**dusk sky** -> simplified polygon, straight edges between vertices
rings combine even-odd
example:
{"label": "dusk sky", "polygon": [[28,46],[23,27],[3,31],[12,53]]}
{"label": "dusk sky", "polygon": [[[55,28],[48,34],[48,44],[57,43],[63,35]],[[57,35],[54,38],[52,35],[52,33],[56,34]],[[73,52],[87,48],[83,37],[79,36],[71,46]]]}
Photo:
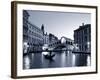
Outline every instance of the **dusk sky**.
{"label": "dusk sky", "polygon": [[80,25],[81,27],[82,23],[87,24],[91,24],[91,14],[87,13],[77,13],[73,12],[75,13],[71,12],[59,12],[45,11],[36,11],[28,10],[29,16],[30,14],[29,20],[31,23],[39,27],[40,29],[41,27],[41,25],[44,24],[45,32],[49,33],[47,34],[51,33],[58,37],[60,40],[61,36],[64,36],[71,39],[75,39],[73,38],[74,30],[77,29]]}

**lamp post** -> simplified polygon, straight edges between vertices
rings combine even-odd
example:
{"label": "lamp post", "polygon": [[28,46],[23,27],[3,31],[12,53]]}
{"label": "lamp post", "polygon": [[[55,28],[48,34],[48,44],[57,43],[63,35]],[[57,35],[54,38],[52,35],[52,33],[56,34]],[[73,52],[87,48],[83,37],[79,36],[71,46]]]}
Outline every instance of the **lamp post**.
{"label": "lamp post", "polygon": [[75,51],[79,51],[79,48],[77,43],[75,44],[74,45]]}
{"label": "lamp post", "polygon": [[25,54],[26,52],[27,54],[29,46],[26,41],[25,43],[24,41],[23,49]]}

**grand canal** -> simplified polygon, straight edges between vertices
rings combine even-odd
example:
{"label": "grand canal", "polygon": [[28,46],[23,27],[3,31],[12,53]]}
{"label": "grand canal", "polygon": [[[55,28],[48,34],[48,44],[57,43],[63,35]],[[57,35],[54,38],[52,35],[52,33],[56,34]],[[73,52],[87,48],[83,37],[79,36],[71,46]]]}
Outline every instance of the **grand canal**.
{"label": "grand canal", "polygon": [[50,53],[48,52],[34,53],[30,53],[27,55],[23,56],[23,69],[28,69],[43,68],[54,68],[69,67],[73,67],[77,66],[75,67],[82,66],[90,66],[91,62],[90,64],[91,60],[89,59],[91,59],[90,54],[75,53],[63,51],[61,52],[51,52],[56,55],[51,59],[46,59],[43,54],[44,53]]}

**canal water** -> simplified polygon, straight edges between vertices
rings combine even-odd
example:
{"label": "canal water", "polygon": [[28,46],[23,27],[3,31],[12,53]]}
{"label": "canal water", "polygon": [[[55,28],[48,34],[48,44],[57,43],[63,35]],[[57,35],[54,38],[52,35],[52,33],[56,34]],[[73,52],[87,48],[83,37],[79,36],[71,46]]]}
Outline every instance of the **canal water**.
{"label": "canal water", "polygon": [[[51,52],[56,55],[51,59],[46,59],[43,54],[44,52],[41,53],[30,53],[27,55],[23,56],[23,69],[33,69],[38,68],[36,69],[43,68],[54,68],[69,67],[73,67],[78,66],[76,67],[81,66],[90,66],[90,61],[91,63],[90,56],[89,54],[84,54],[80,53],[82,54],[78,53],[73,53],[64,51],[62,52]],[[49,53],[47,52],[45,52],[45,53]]]}

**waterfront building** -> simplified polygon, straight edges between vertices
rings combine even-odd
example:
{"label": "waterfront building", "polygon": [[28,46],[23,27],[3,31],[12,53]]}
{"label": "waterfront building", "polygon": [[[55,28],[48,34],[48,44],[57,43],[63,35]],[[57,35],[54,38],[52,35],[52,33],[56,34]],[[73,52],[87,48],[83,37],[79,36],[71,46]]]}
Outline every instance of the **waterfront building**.
{"label": "waterfront building", "polygon": [[28,42],[31,48],[30,47],[31,50],[29,51],[36,50],[41,50],[43,45],[43,33],[41,29],[35,25],[30,23],[27,25],[29,26],[28,35]]}
{"label": "waterfront building", "polygon": [[49,47],[51,48],[55,47],[57,42],[60,41],[57,39],[59,38],[54,35],[55,34],[49,33]]}
{"label": "waterfront building", "polygon": [[58,41],[58,36],[57,38],[54,34],[50,33],[49,34],[49,44],[51,44],[57,41]]}
{"label": "waterfront building", "polygon": [[78,50],[78,51],[89,52],[91,51],[91,24],[84,24],[83,22],[82,26],[79,26],[79,28],[75,30],[74,31],[74,43],[76,46]]}
{"label": "waterfront building", "polygon": [[23,42],[28,42],[28,21],[29,15],[27,11],[25,9],[23,12]]}
{"label": "waterfront building", "polygon": [[41,50],[43,45],[43,38],[44,40],[43,35],[43,31],[38,27],[32,23],[30,23],[28,19],[29,19],[29,15],[30,16],[26,10],[23,10],[23,46],[25,42],[26,44],[27,42],[28,48],[28,52],[30,52],[34,50]]}

